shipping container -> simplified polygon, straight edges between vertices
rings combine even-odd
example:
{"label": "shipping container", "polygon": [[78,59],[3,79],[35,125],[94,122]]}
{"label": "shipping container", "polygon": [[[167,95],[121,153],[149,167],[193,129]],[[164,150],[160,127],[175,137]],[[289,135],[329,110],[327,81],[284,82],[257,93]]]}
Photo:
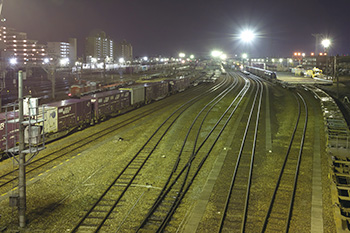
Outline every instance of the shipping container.
{"label": "shipping container", "polygon": [[158,82],[148,83],[144,84],[145,88],[145,101],[148,103],[154,100],[158,100],[163,98],[167,96],[169,93],[169,85],[168,81],[160,81],[162,82]]}
{"label": "shipping container", "polygon": [[118,89],[121,90],[125,90],[129,91],[131,96],[130,97],[130,101],[131,105],[142,105],[145,101],[145,86],[143,85],[134,85],[136,86],[131,86],[123,88]]}
{"label": "shipping container", "polygon": [[6,143],[8,147],[8,149],[15,147],[18,142],[19,138],[19,123],[13,120],[18,119],[19,115],[17,110],[16,112],[10,111],[12,112],[0,113],[0,147],[1,151],[5,151],[6,149]]}
{"label": "shipping container", "polygon": [[190,78],[182,77],[181,78],[170,80],[168,80],[169,84],[169,88],[171,93],[174,93],[183,91],[189,87],[190,85]]}
{"label": "shipping container", "polygon": [[102,120],[110,116],[117,114],[120,110],[129,106],[130,106],[130,92],[126,90],[112,90],[114,91],[109,91],[97,93],[89,96],[83,97],[83,99],[91,99],[92,107],[93,118],[95,121]]}
{"label": "shipping container", "polygon": [[[44,109],[45,113],[45,117],[44,130],[47,133],[54,133],[64,131],[70,131],[81,126],[90,122],[91,120],[91,103],[89,99],[69,99],[51,103],[47,104]],[[41,111],[40,107],[38,111]]]}

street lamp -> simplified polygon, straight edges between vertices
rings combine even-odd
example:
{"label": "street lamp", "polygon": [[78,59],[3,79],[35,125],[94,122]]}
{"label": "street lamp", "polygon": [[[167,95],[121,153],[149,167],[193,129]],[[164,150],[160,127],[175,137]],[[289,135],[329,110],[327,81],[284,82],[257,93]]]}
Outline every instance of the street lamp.
{"label": "street lamp", "polygon": [[252,30],[246,29],[247,30],[243,30],[240,35],[240,38],[243,42],[248,43],[252,42],[255,38],[256,36],[254,32]]}
{"label": "street lamp", "polygon": [[330,39],[323,39],[321,43],[324,48],[324,51],[327,52],[327,49],[330,47],[331,43]]}
{"label": "street lamp", "polygon": [[16,65],[17,63],[17,58],[11,58],[10,61],[11,66],[12,65]]}
{"label": "street lamp", "polygon": [[224,53],[221,51],[215,50],[211,52],[211,56],[215,58],[219,57]]}
{"label": "street lamp", "polygon": [[185,53],[179,53],[179,57],[182,58],[184,58],[186,56]]}

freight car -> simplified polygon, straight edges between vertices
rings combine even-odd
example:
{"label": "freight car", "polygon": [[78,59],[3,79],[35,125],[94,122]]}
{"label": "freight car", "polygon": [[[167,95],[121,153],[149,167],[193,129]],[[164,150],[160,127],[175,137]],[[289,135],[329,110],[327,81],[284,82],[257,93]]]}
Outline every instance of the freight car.
{"label": "freight car", "polygon": [[251,73],[259,77],[269,80],[276,80],[277,77],[275,72],[259,68],[255,67],[248,66],[247,68],[246,66],[246,70]]}
{"label": "freight car", "polygon": [[91,102],[91,123],[95,123],[106,119],[111,116],[114,116],[120,113],[121,110],[126,108],[130,106],[130,92],[125,90],[114,90],[112,91],[102,92],[91,95],[85,96],[81,98]]}
{"label": "freight car", "polygon": [[[140,84],[136,84],[114,90],[100,92],[84,96],[79,99],[68,99],[47,104],[43,107],[39,107],[39,118],[45,118],[44,131],[46,135],[46,140],[50,141],[66,135],[72,131],[81,129],[90,125],[104,120],[110,117],[120,114],[121,112],[133,109],[145,104],[164,98],[167,96],[184,90],[190,86],[191,79],[188,77],[182,77],[182,78],[157,82],[152,82]],[[18,118],[18,112],[8,112],[6,113],[0,113],[0,151],[2,156],[6,148],[6,138],[11,139],[7,141],[8,148],[14,147],[18,141],[18,135],[19,123],[10,123],[10,120]]]}
{"label": "freight car", "polygon": [[179,79],[167,80],[169,84],[169,92],[172,94],[179,92],[181,92],[188,88],[190,85],[190,78],[188,77],[180,77]]}
{"label": "freight car", "polygon": [[[45,120],[44,127],[44,131],[50,139],[58,138],[74,130],[85,127],[87,125],[91,122],[91,100],[87,99],[68,99],[60,101],[51,103],[45,105],[44,110],[44,116]],[[39,115],[43,114],[39,111]],[[39,110],[42,111],[40,107]]]}
{"label": "freight car", "polygon": [[[0,147],[1,151],[7,150],[6,149],[6,143],[9,149],[15,146],[18,141],[19,133],[19,123],[17,122],[13,122],[14,119],[18,118],[18,112],[8,112],[6,113],[0,113]],[[2,152],[0,158],[1,160],[3,157]]]}
{"label": "freight car", "polygon": [[164,98],[170,94],[169,91],[169,82],[167,81],[162,81],[160,82],[156,82],[148,83],[144,84],[145,88],[145,102],[146,104],[151,102],[155,100],[159,100]]}

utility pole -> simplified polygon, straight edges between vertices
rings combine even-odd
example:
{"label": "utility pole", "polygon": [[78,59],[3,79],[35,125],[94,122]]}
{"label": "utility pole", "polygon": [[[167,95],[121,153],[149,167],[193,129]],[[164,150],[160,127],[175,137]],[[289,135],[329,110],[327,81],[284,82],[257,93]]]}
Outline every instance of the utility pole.
{"label": "utility pole", "polygon": [[337,89],[336,87],[337,91],[337,99],[339,99],[339,78],[337,74],[337,64],[336,66],[337,60],[337,56],[334,56],[334,65],[333,63],[334,67],[333,69],[334,75],[334,79],[338,80],[336,81],[337,83]]}
{"label": "utility pole", "polygon": [[49,72],[50,72],[50,76],[52,85],[52,99],[55,100],[55,89],[56,69],[55,65],[52,67],[51,68]]}
{"label": "utility pole", "polygon": [[18,73],[18,88],[19,110],[19,188],[18,186],[19,194],[18,212],[19,214],[19,226],[23,229],[26,225],[26,186],[25,167],[26,161],[25,157],[25,153],[23,153],[24,148],[24,127],[23,123],[24,119],[23,106],[23,72],[20,70]]}

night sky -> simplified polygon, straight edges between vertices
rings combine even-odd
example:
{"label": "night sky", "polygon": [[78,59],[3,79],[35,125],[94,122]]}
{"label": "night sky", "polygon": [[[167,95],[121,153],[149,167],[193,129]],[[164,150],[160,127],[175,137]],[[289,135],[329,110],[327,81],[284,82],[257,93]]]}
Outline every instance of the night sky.
{"label": "night sky", "polygon": [[[82,55],[84,48],[84,39],[91,31],[96,29],[105,31],[114,41],[118,42],[124,39],[132,43],[134,50],[134,56],[150,56],[154,55],[175,56],[182,51],[188,54],[192,53],[198,56],[207,55],[212,49],[220,49],[229,54],[238,54],[247,51],[253,56],[291,56],[294,51],[300,51],[308,54],[315,49],[315,38],[310,34],[321,33],[330,37],[333,44],[329,54],[350,54],[350,0],[220,0],[126,0],[122,1],[118,0],[4,0],[3,15],[7,20],[7,26],[28,33],[28,38],[38,40],[43,43],[49,41],[66,41],[70,37],[78,37],[78,55]],[[248,27],[254,29],[259,36],[250,46],[241,43],[237,38],[241,30]]]}

